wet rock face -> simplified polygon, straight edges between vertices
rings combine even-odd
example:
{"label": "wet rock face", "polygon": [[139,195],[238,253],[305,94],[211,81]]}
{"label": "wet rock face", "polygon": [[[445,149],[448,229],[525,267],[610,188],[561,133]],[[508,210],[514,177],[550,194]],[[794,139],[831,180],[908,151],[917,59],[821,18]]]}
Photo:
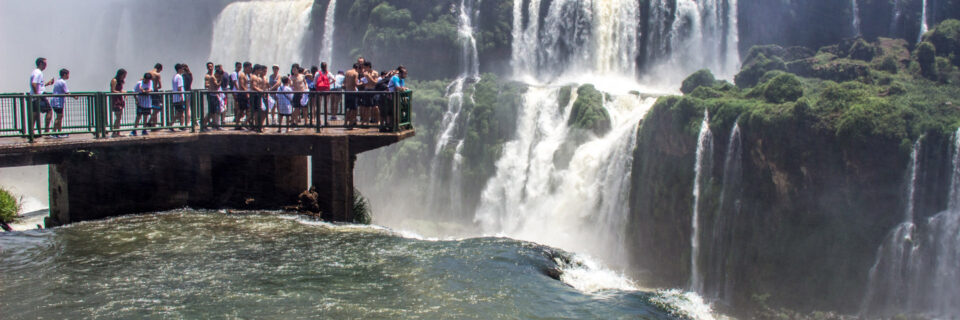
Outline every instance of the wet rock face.
{"label": "wet rock face", "polygon": [[320,213],[319,200],[319,195],[314,187],[311,187],[310,189],[303,192],[298,196],[298,200],[297,211],[303,212],[316,213]]}

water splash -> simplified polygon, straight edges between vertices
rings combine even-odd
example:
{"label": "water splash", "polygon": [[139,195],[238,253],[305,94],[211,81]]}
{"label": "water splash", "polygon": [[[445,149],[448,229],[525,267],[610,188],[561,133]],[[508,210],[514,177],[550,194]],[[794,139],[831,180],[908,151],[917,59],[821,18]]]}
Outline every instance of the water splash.
{"label": "water splash", "polygon": [[332,64],[334,43],[333,42],[333,36],[335,33],[335,15],[337,0],[330,0],[327,7],[325,14],[324,27],[324,31],[321,44],[322,48],[320,56],[320,62],[327,62],[329,66]]}
{"label": "water splash", "polygon": [[696,161],[694,169],[695,174],[692,193],[693,197],[691,224],[691,248],[690,291],[701,293],[703,290],[703,277],[700,269],[699,260],[701,243],[700,228],[700,204],[702,189],[702,184],[705,180],[709,180],[710,171],[712,170],[711,161],[713,148],[713,139],[709,121],[709,111],[705,110],[704,115],[699,134],[696,155]]}
{"label": "water splash", "polygon": [[274,0],[264,1],[234,2],[227,6],[215,20],[210,61],[249,61],[273,64],[303,63],[303,41],[309,28],[313,0]]}

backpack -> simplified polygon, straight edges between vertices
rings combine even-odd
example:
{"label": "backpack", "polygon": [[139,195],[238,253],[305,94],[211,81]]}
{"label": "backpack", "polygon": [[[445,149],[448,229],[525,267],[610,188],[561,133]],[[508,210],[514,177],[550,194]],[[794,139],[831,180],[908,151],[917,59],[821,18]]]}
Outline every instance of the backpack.
{"label": "backpack", "polygon": [[389,90],[389,86],[390,78],[384,77],[376,83],[375,90],[378,91],[387,91]]}
{"label": "backpack", "polygon": [[322,71],[317,74],[315,87],[318,89],[324,89],[329,90],[331,86],[330,81],[330,79],[327,74]]}

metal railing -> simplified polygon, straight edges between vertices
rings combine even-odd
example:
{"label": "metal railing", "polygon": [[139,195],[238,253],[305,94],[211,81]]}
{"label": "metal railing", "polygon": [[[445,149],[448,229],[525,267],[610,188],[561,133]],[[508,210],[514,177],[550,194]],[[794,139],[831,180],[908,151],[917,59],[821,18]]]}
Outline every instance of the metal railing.
{"label": "metal railing", "polygon": [[[92,134],[94,138],[107,138],[128,133],[147,133],[160,130],[197,132],[215,129],[255,130],[276,129],[298,130],[311,129],[319,133],[325,128],[378,128],[386,133],[412,129],[412,91],[397,92],[365,91],[258,92],[250,91],[213,92],[200,90],[187,92],[127,93],[84,92],[59,95],[0,94],[0,138],[23,137],[32,142],[40,138],[56,138],[80,134]],[[289,110],[280,110],[281,100],[290,101]],[[347,121],[348,110],[352,116],[355,121]],[[56,126],[58,118],[61,126]]]}

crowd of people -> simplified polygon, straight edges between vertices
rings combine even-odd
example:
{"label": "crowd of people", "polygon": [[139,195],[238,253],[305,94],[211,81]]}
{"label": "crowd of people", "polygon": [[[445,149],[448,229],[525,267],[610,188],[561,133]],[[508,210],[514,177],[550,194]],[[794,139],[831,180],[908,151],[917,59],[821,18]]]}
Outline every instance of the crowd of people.
{"label": "crowd of people", "polygon": [[[231,105],[236,129],[263,132],[265,125],[276,125],[280,133],[285,127],[288,132],[313,120],[312,116],[325,114],[328,121],[338,121],[337,115],[343,114],[347,131],[361,125],[389,129],[394,120],[392,95],[382,93],[408,90],[405,82],[407,70],[402,66],[386,71],[376,71],[371,62],[360,57],[350,70],[333,73],[325,62],[308,70],[298,64],[293,64],[288,74],[281,75],[279,65],[272,65],[272,73],[268,75],[268,66],[236,61],[233,72],[227,73],[222,66],[210,62],[206,64],[207,71],[203,78],[207,110],[202,118],[203,130],[221,130],[226,120],[226,112]],[[131,89],[135,94],[136,114],[131,135],[149,135],[148,129],[155,128],[163,116],[163,96],[148,94],[152,92],[169,92],[172,104],[172,121],[179,124],[180,130],[186,130],[192,102],[184,93],[193,90],[193,75],[187,64],[179,63],[174,66],[175,71],[169,91],[163,91],[161,75],[164,65],[157,63],[154,68],[144,73]],[[36,58],[36,68],[30,76],[30,91],[34,116],[32,125],[41,133],[41,117],[44,122],[43,132],[50,133],[50,124],[55,113],[52,138],[61,138],[64,100],[69,94],[66,83],[69,78],[69,70],[60,70],[60,79],[44,82],[43,72],[47,66],[46,58]],[[129,106],[123,95],[111,95],[108,103],[113,116],[111,125],[112,137],[119,137],[124,110]],[[125,93],[127,70],[119,69],[110,81],[110,92],[116,94]],[[52,85],[57,96],[48,100],[43,94],[45,88]]]}

